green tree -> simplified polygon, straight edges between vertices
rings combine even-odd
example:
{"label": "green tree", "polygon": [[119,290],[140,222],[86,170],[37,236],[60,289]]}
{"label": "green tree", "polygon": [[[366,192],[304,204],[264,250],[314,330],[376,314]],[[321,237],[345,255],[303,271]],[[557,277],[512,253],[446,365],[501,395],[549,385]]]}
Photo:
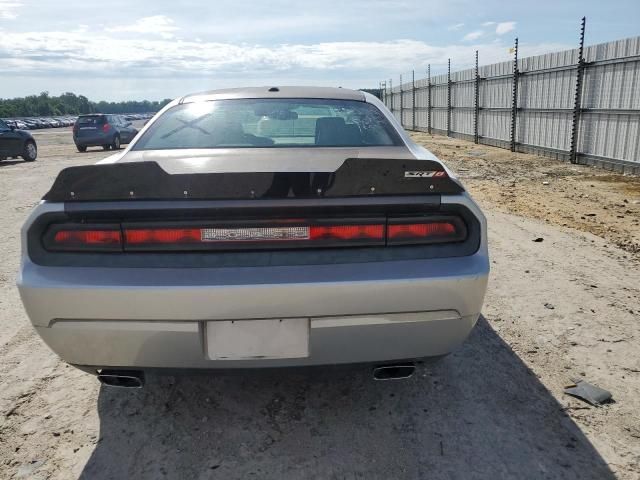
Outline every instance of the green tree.
{"label": "green tree", "polygon": [[50,96],[49,92],[45,91],[37,95],[32,95],[20,98],[6,99],[0,98],[0,117],[6,117],[56,116],[69,114],[110,113],[120,114],[131,113],[143,113],[156,112],[172,100],[166,99],[160,101],[151,101],[147,100],[137,101],[109,102],[104,101],[92,102],[87,97],[70,92],[66,92],[58,96]]}

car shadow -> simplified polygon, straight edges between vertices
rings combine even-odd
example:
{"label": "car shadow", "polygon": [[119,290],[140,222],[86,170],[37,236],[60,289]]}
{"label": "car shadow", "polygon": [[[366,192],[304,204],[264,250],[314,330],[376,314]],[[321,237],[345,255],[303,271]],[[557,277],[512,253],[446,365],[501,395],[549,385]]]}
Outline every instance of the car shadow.
{"label": "car shadow", "polygon": [[29,163],[21,159],[14,159],[12,160],[0,160],[0,167],[4,167],[17,164],[27,163]]}
{"label": "car shadow", "polygon": [[469,339],[460,349],[437,364],[419,367],[411,380],[374,382],[369,368],[332,368],[303,371],[275,371],[222,375],[203,374],[173,377],[150,376],[144,390],[126,390],[102,387],[99,396],[100,438],[82,473],[82,479],[113,478],[235,478],[472,479],[558,479],[571,478],[604,480],[615,478],[604,460],[549,392],[483,317]]}

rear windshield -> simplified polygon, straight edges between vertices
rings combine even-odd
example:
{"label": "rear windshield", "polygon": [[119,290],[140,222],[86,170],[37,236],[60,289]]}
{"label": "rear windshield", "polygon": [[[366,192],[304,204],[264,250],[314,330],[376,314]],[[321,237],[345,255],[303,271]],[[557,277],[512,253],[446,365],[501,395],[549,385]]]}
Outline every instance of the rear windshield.
{"label": "rear windshield", "polygon": [[356,101],[317,99],[243,99],[210,101],[178,105],[168,110],[150,126],[134,146],[132,150],[233,148],[272,147],[356,147],[401,145],[401,141],[397,133],[381,112],[372,104]]}
{"label": "rear windshield", "polygon": [[104,123],[104,119],[105,119],[103,115],[94,115],[90,116],[87,116],[79,117],[76,122],[80,125],[100,125]]}

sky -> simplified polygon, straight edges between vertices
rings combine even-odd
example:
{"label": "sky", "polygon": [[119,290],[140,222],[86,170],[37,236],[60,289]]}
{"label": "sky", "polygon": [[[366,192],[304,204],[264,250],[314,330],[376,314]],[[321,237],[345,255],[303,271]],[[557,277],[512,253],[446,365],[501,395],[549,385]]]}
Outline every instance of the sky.
{"label": "sky", "polygon": [[422,78],[429,63],[433,73],[445,72],[448,57],[454,71],[472,66],[476,49],[482,65],[510,59],[509,49],[518,36],[521,57],[576,47],[578,42],[580,18],[587,16],[586,45],[640,35],[640,0],[509,0],[324,0],[320,1],[170,0],[110,0],[105,2],[69,0],[0,0],[0,99],[48,92],[54,96],[69,90],[96,100],[158,100],[210,89],[262,85],[323,85],[356,88],[377,88],[381,80],[407,78],[415,68],[417,78]]}

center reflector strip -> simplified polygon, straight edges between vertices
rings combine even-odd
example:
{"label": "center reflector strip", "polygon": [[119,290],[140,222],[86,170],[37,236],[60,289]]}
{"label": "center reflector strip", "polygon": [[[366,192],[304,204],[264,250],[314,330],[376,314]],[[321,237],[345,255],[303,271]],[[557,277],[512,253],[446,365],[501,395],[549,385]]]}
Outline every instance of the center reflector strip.
{"label": "center reflector strip", "polygon": [[205,242],[228,241],[278,241],[301,240],[306,240],[310,239],[310,226],[300,226],[298,227],[262,227],[240,228],[206,228],[200,230],[201,241]]}

